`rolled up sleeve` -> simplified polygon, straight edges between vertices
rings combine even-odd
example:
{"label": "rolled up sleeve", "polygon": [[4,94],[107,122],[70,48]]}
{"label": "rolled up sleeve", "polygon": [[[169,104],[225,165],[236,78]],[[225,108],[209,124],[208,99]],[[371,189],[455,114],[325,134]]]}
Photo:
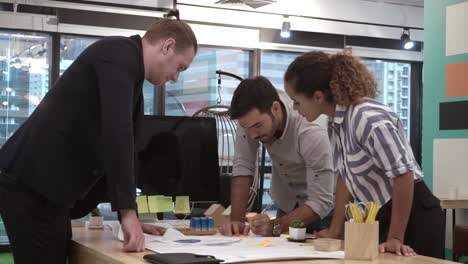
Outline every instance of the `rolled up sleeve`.
{"label": "rolled up sleeve", "polygon": [[306,168],[307,193],[308,197],[305,203],[308,206],[322,219],[328,215],[334,206],[334,189],[336,181],[336,174],[334,171],[330,143],[326,129],[319,127],[313,127],[304,131],[299,138],[299,150],[305,162]]}
{"label": "rolled up sleeve", "polygon": [[411,151],[407,149],[399,132],[397,127],[392,123],[388,121],[384,121],[374,126],[368,138],[364,142],[364,146],[367,152],[370,153],[374,164],[384,172],[387,177],[392,178],[397,177],[415,169]]}

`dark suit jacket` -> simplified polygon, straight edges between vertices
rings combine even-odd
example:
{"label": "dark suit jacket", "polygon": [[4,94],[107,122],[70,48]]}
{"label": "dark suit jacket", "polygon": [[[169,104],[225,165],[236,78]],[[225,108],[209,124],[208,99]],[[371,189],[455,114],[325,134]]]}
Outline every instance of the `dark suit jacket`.
{"label": "dark suit jacket", "polygon": [[144,80],[144,69],[141,39],[138,35],[129,38],[123,37],[108,37],[96,42],[86,49],[63,74],[57,82],[44,98],[30,117],[5,144],[0,151],[0,166],[15,175],[21,184],[43,196],[58,206],[73,207],[76,201],[84,199],[93,186],[104,177],[107,187],[107,194],[114,210],[128,208],[135,208],[134,145],[143,113],[142,85]]}

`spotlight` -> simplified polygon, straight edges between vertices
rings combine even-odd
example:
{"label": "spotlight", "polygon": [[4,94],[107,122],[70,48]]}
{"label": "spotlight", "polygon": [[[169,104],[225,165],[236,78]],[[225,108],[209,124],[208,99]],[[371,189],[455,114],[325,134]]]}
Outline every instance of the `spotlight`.
{"label": "spotlight", "polygon": [[280,36],[283,38],[289,38],[290,36],[290,26],[291,26],[289,21],[284,21],[282,24],[282,26]]}
{"label": "spotlight", "polygon": [[412,49],[414,46],[414,40],[413,42],[410,38],[410,33],[409,28],[404,28],[400,40],[401,38],[401,44],[404,49]]}

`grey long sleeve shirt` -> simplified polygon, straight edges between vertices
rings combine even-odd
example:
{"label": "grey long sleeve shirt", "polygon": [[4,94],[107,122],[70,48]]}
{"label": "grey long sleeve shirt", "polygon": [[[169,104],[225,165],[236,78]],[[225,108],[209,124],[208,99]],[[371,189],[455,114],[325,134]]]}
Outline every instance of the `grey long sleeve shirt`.
{"label": "grey long sleeve shirt", "polygon": [[[287,120],[282,136],[270,144],[264,144],[272,160],[272,177],[270,194],[276,205],[282,210],[286,212],[292,211],[296,204],[308,206],[323,219],[333,209],[334,201],[335,173],[333,167],[331,149],[327,131],[325,127],[318,124],[309,122],[286,104]],[[239,126],[236,137],[234,160],[233,176],[254,175],[255,169],[256,155],[259,144],[258,140],[250,139],[243,129]]]}

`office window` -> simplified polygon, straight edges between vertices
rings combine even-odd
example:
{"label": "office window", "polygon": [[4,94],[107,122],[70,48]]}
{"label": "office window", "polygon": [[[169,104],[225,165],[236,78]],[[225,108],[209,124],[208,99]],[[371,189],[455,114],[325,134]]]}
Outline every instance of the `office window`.
{"label": "office window", "polygon": [[402,85],[407,86],[408,86],[409,80],[408,78],[402,78]]}
{"label": "office window", "polygon": [[220,92],[218,94],[218,86],[216,70],[220,70],[232,73],[243,78],[248,78],[250,73],[249,64],[249,51],[232,49],[210,48],[201,47],[189,68],[180,74],[177,82],[170,82],[166,83],[165,105],[165,114],[178,116],[182,115],[189,116],[193,115],[197,110],[217,103],[217,98],[220,96],[223,105],[230,105],[232,95],[239,82],[238,80],[227,76],[221,76],[222,80]]}
{"label": "office window", "polygon": [[31,114],[47,92],[49,88],[49,76],[51,56],[51,38],[50,34],[20,31],[0,30],[0,66],[1,70],[0,81],[0,102],[1,106],[0,111],[0,145],[3,145],[7,140]]}
{"label": "office window", "polygon": [[[398,62],[366,59],[363,62],[368,66],[369,70],[373,73],[378,85],[379,94],[376,99],[392,108],[396,113],[400,115],[401,119],[405,119],[407,121],[402,122],[409,140],[410,131],[409,122],[411,114],[409,111],[410,107],[409,101],[410,93],[410,85],[409,80],[411,73],[411,63],[402,63]],[[395,83],[394,78],[395,72],[397,73],[398,79]]]}
{"label": "office window", "polygon": [[[89,46],[96,41],[100,39],[100,37],[91,37],[72,35],[62,35],[60,42],[60,75],[66,70],[81,53],[84,50]],[[144,105],[144,114],[154,114],[154,86],[146,80],[143,85]]]}
{"label": "office window", "polygon": [[[287,103],[292,103],[287,95],[284,91],[284,75],[290,63],[302,53],[271,51],[262,51],[261,56],[261,61],[260,70],[261,74],[270,80],[275,88],[277,89],[280,95],[281,99]],[[262,209],[268,207],[267,213],[275,215],[276,213],[276,207],[272,205],[272,199],[269,193],[271,184],[271,158],[266,151],[265,164],[264,185],[262,201]]]}
{"label": "office window", "polygon": [[402,74],[406,76],[410,75],[409,74],[409,67],[403,67],[403,73]]}
{"label": "office window", "polygon": [[285,52],[267,51],[263,51],[261,54],[261,74],[267,78],[271,81],[275,88],[281,91],[284,91],[284,75],[290,63],[297,57],[302,53]]}

